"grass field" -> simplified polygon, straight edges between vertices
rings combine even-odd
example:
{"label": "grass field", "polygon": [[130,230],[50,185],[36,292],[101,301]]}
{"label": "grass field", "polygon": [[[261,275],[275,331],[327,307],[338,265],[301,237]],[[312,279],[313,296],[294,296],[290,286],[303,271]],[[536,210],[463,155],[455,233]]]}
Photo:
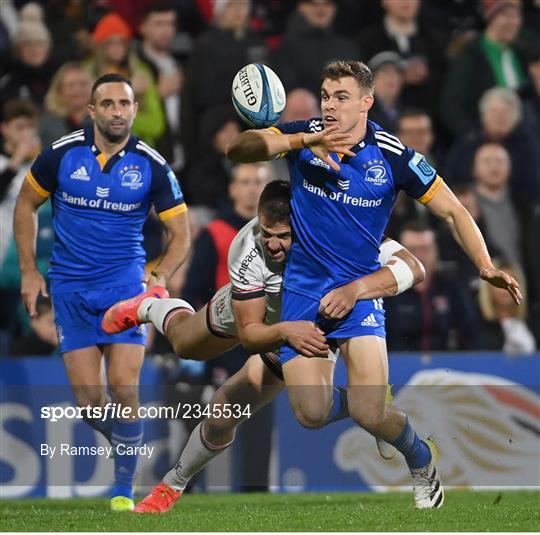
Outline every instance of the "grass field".
{"label": "grass field", "polygon": [[129,513],[112,513],[108,511],[108,501],[101,499],[53,500],[25,500],[3,501],[0,505],[0,530],[5,531],[455,531],[536,531],[540,525],[540,492],[485,492],[451,491],[446,494],[445,506],[442,510],[417,511],[413,508],[411,495],[407,493],[309,494],[232,494],[188,495],[182,498],[171,513],[163,515],[137,515]]}

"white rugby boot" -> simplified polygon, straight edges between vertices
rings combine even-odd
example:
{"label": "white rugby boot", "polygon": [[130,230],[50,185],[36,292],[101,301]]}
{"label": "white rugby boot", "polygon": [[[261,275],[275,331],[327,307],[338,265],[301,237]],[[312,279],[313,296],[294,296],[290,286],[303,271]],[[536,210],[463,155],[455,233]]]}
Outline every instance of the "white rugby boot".
{"label": "white rugby boot", "polygon": [[415,501],[415,508],[420,509],[439,508],[443,506],[444,500],[444,491],[439,472],[436,464],[439,460],[440,456],[438,449],[434,442],[430,438],[423,440],[428,446],[432,455],[431,461],[423,468],[410,470],[413,483],[413,489]]}

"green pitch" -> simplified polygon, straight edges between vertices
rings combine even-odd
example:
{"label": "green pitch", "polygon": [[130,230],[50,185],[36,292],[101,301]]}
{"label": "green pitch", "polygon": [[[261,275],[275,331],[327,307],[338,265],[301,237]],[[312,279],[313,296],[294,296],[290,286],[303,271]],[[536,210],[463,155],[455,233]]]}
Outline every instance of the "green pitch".
{"label": "green pitch", "polygon": [[112,513],[108,511],[108,501],[100,499],[40,500],[4,500],[0,505],[0,529],[4,531],[535,531],[540,525],[540,492],[485,492],[451,491],[446,494],[445,507],[440,510],[417,511],[413,508],[411,495],[407,493],[376,494],[372,493],[272,494],[235,494],[185,495],[170,513],[163,515],[137,515],[130,513]]}

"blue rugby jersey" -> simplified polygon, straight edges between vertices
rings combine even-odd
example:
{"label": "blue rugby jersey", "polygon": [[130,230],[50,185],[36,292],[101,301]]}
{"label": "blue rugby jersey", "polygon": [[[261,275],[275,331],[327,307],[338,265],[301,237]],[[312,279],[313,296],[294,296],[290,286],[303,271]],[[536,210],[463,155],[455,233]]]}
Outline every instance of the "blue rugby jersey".
{"label": "blue rugby jersey", "polygon": [[105,288],[142,281],[145,259],[142,229],[152,203],[162,221],[187,211],[181,189],[175,175],[163,157],[156,151],[134,136],[130,137],[124,149],[106,161],[94,143],[93,128],[74,132],[59,139],[37,157],[26,177],[30,184],[42,197],[52,195],[54,242],[49,273],[52,291],[63,292]]}
{"label": "blue rugby jersey", "polygon": [[[365,138],[351,149],[356,155],[352,157],[332,153],[331,157],[340,164],[341,169],[338,174],[308,149],[287,152],[291,183],[292,225],[294,236],[285,271],[284,285],[288,289],[318,300],[327,292],[378,269],[379,247],[399,190],[403,189],[407,194],[423,203],[428,202],[442,186],[442,180],[422,155],[406,147],[394,136],[386,132],[374,122],[368,120]],[[267,130],[277,133],[318,132],[323,129],[322,119],[317,119],[280,124]]]}

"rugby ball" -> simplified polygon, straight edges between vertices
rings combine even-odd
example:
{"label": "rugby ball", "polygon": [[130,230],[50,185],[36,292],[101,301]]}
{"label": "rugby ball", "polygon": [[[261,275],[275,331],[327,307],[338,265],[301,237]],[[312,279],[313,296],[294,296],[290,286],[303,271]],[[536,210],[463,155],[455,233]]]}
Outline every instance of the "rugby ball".
{"label": "rugby ball", "polygon": [[263,128],[271,126],[278,121],[286,103],[285,90],[278,76],[266,65],[258,64],[249,64],[241,69],[234,77],[232,85],[232,100],[235,110],[243,121],[253,128]]}

